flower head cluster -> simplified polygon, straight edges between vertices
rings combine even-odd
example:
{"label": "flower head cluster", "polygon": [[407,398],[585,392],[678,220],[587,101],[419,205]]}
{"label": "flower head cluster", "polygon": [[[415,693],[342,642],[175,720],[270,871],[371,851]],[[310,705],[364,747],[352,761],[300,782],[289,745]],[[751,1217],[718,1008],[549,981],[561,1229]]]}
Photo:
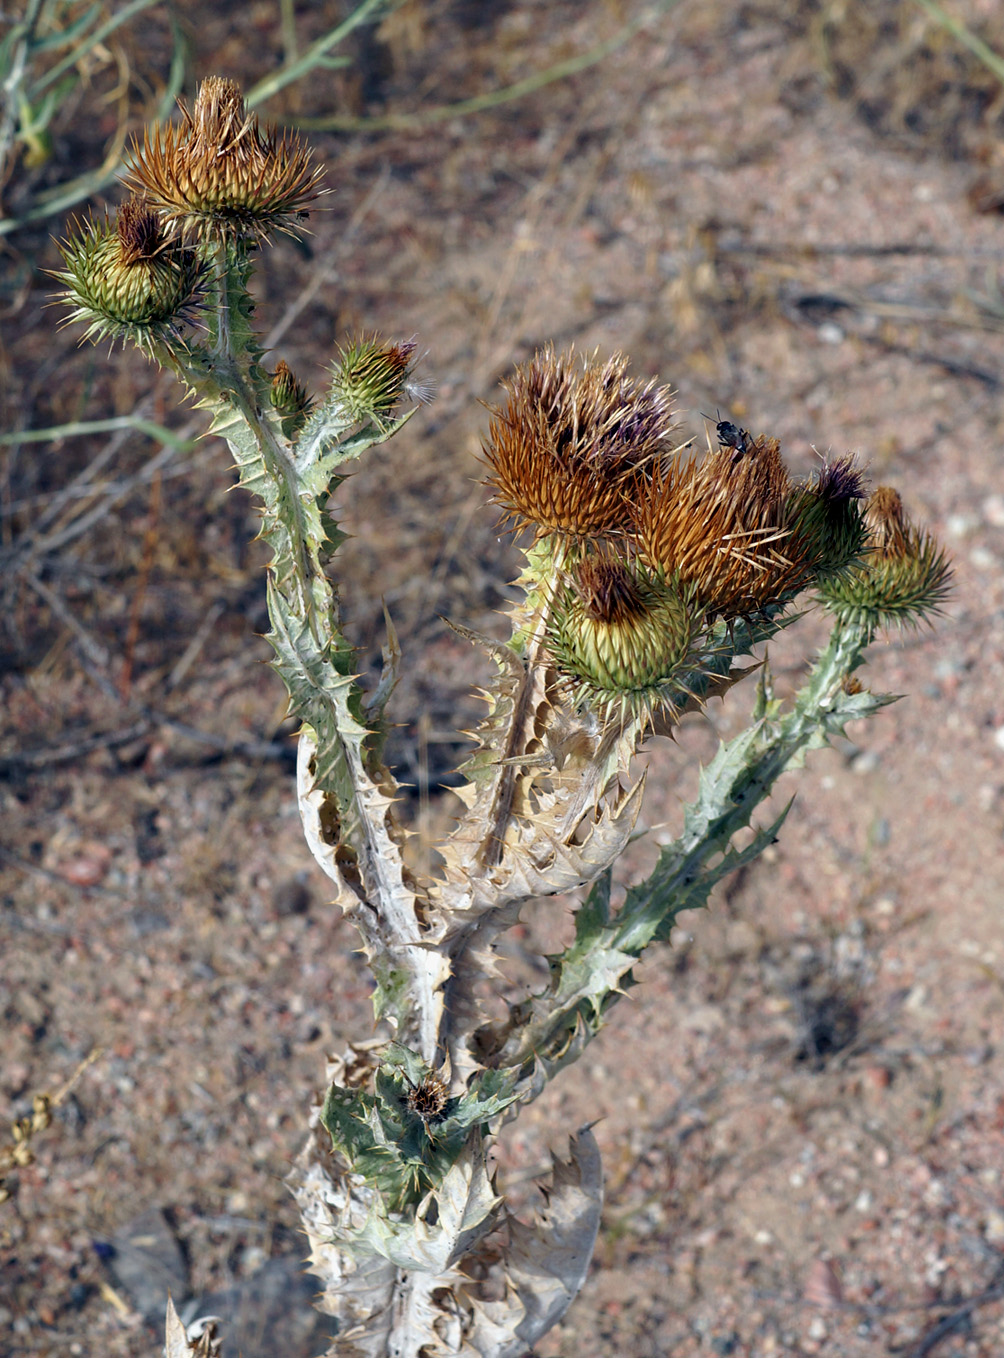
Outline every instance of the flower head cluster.
{"label": "flower head cluster", "polygon": [[73,308],[67,321],[83,321],[87,326],[86,337],[131,340],[148,351],[156,341],[174,336],[182,324],[194,318],[201,296],[206,270],[204,262],[175,236],[165,232],[160,218],[143,199],[132,198],[120,207],[113,221],[106,218],[87,222],[59,246],[66,267],[55,275],[65,286],[64,300]]}
{"label": "flower head cluster", "polygon": [[873,622],[919,615],[936,608],[947,587],[948,567],[934,543],[905,524],[894,492],[877,491],[863,513],[863,474],[850,456],[833,460],[805,480],[793,480],[782,461],[779,442],[764,435],[720,439],[702,458],[673,448],[669,389],[629,378],[621,355],[602,363],[546,348],[505,382],[506,401],[493,410],[485,450],[493,496],[514,528],[529,527],[554,550],[532,554],[528,577],[543,579],[540,568],[557,570],[548,601],[547,642],[554,663],[577,699],[609,712],[628,707],[637,713],[674,705],[722,642],[714,620],[778,619],[795,596],[814,585],[839,615]]}
{"label": "flower head cluster", "polygon": [[260,127],[258,117],[247,110],[239,86],[231,80],[213,76],[202,82],[192,111],[179,101],[183,122],[145,130],[142,145],[136,144],[128,182],[166,219],[188,234],[203,238],[266,237],[276,230],[293,234],[307,204],[318,197],[322,169],[311,165],[311,152],[297,136]]}
{"label": "flower head cluster", "polygon": [[639,508],[637,533],[641,555],[653,565],[691,584],[699,601],[710,615],[732,618],[760,613],[772,606],[782,605],[823,575],[843,570],[862,550],[864,533],[858,502],[862,497],[861,474],[849,457],[823,467],[818,474],[801,483],[792,481],[781,459],[779,441],[761,436],[738,452],[728,444],[708,453],[703,459],[672,467]]}
{"label": "flower head cluster", "polygon": [[107,219],[79,226],[61,247],[66,268],[56,276],[66,285],[65,299],[74,307],[69,319],[85,321],[91,339],[108,335],[132,340],[148,350],[156,340],[169,338],[194,317],[203,298],[207,269],[202,242],[266,237],[275,230],[293,233],[307,203],[318,197],[321,169],[310,164],[310,153],[296,137],[261,128],[256,117],[248,112],[235,82],[213,76],[201,84],[193,111],[181,104],[183,122],[146,129],[127,178],[135,193],[119,210],[113,225]]}

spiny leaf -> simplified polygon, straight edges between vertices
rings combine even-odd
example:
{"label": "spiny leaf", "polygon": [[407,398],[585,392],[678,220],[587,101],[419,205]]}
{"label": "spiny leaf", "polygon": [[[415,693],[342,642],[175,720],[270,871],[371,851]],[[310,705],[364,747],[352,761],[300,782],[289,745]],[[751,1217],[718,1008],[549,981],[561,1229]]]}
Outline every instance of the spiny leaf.
{"label": "spiny leaf", "polygon": [[522,1358],[528,1349],[560,1319],[585,1282],[600,1222],[602,1207],[602,1170],[598,1147],[587,1127],[570,1140],[570,1156],[567,1162],[555,1157],[550,1184],[541,1185],[547,1206],[528,1226],[510,1217],[510,1244],[503,1259],[509,1291],[502,1301],[475,1301],[470,1339],[475,1351],[496,1358]]}

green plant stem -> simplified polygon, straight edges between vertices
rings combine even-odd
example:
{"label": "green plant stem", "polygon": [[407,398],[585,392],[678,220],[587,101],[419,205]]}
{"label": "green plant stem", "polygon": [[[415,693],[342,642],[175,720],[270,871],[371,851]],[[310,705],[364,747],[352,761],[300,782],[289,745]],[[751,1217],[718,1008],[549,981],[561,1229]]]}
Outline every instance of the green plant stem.
{"label": "green plant stem", "polygon": [[866,627],[837,624],[809,679],[785,715],[763,688],[754,724],[724,746],[702,773],[699,800],[686,808],[683,835],[662,850],[656,868],[645,882],[628,890],[624,904],[613,919],[609,914],[609,877],[601,879],[578,914],[576,941],[552,962],[553,980],[546,990],[515,1010],[508,1023],[494,1029],[503,1040],[491,1063],[528,1071],[524,1100],[536,1096],[555,1073],[576,1059],[601,1028],[603,1015],[632,982],[631,969],[649,943],[666,938],[681,911],[703,907],[714,885],[733,870],[753,860],[775,839],[788,807],[768,826],[755,830],[752,841],[741,850],[732,845],[735,834],[750,827],[754,810],[768,796],[779,775],[800,765],[809,750],[823,746],[852,719],[867,716],[893,699],[868,693],[848,694],[842,685],[860,662],[871,635]]}
{"label": "green plant stem", "polygon": [[263,505],[261,536],[273,550],[266,589],[276,667],[290,694],[291,709],[302,721],[299,792],[308,844],[323,869],[340,885],[339,904],[356,918],[378,984],[382,1012],[395,1023],[401,1040],[414,1040],[431,1059],[441,1016],[444,960],[425,944],[417,898],[401,856],[399,838],[390,810],[397,785],[369,750],[370,732],[352,650],[340,630],[337,592],[326,574],[324,560],[338,540],[337,527],[325,521],[325,505],[340,478],[339,465],[400,428],[403,419],[352,431],[353,419],[335,396],[329,394],[317,419],[304,428],[304,441],[315,455],[309,458],[281,434],[281,418],[269,402],[270,379],[250,325],[249,256],[236,245],[217,246],[209,278],[210,335],[205,345],[160,344],[154,355],[181,378],[200,402],[214,412],[211,433],[226,439],[234,455],[240,481]]}
{"label": "green plant stem", "polygon": [[22,20],[11,29],[0,48],[0,91],[2,95],[2,114],[0,118],[0,196],[14,168],[14,150],[16,131],[22,119],[26,96],[24,88],[28,71],[34,32],[38,22],[43,0],[30,0]]}
{"label": "green plant stem", "polygon": [[290,84],[302,78],[317,66],[330,66],[329,52],[349,35],[354,29],[371,20],[385,4],[387,0],[363,0],[356,9],[340,24],[318,39],[299,57],[284,64],[278,71],[255,84],[245,95],[247,106],[252,109],[264,103]]}
{"label": "green plant stem", "polygon": [[34,84],[33,93],[37,95],[54,83],[62,74],[76,65],[82,56],[88,53],[136,15],[158,4],[161,0],[131,0],[123,8],[114,13],[88,36],[86,40],[75,46],[69,53]]}
{"label": "green plant stem", "polygon": [[679,0],[659,0],[649,10],[622,28],[609,39],[596,45],[580,55],[567,59],[501,89],[430,109],[407,114],[389,114],[379,117],[354,117],[343,115],[296,119],[294,125],[304,131],[371,131],[415,129],[480,112],[515,101],[596,65],[628,42],[657,17],[675,7]]}
{"label": "green plant stem", "polygon": [[280,18],[280,28],[282,39],[284,64],[296,61],[298,54],[298,40],[295,11],[295,0],[279,0]]}
{"label": "green plant stem", "polygon": [[123,415],[102,420],[69,422],[61,425],[39,429],[21,430],[0,434],[0,445],[45,442],[54,442],[65,438],[90,436],[99,433],[112,432],[123,429],[134,429],[161,443],[183,452],[195,447],[195,440],[182,438],[170,430],[153,422],[134,415]]}
{"label": "green plant stem", "polygon": [[1004,60],[990,47],[959,20],[953,17],[934,0],[916,0],[920,5],[944,28],[983,63],[1000,81],[1004,84]]}

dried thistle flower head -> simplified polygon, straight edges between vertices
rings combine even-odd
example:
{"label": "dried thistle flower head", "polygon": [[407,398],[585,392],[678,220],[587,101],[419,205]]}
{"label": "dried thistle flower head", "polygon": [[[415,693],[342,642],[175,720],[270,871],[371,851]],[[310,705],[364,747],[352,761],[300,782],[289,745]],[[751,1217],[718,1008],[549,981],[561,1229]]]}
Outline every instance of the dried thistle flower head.
{"label": "dried thistle flower head", "polygon": [[607,554],[583,556],[572,565],[563,587],[559,589],[551,610],[547,646],[572,700],[591,706],[605,716],[624,714],[648,715],[660,707],[673,706],[687,698],[681,682],[700,664],[696,648],[702,622],[702,611],[688,592],[640,565]]}
{"label": "dried thistle flower head", "polygon": [[825,605],[843,621],[866,625],[872,632],[881,626],[915,625],[940,612],[951,586],[952,566],[936,540],[928,533],[914,527],[906,515],[899,494],[892,487],[878,487],[865,505],[864,522],[870,535],[870,548],[852,568],[821,582],[821,594]]}
{"label": "dried thistle flower head", "polygon": [[668,457],[672,429],[670,389],[626,377],[627,359],[617,354],[605,363],[578,358],[572,351],[558,356],[550,346],[520,367],[505,384],[506,404],[494,409],[484,450],[490,471],[487,481],[506,517],[517,529],[526,526],[576,537],[624,534],[631,521],[630,505]]}
{"label": "dried thistle flower head", "polygon": [[433,1072],[429,1072],[419,1083],[410,1085],[406,1099],[406,1104],[410,1112],[418,1116],[426,1127],[439,1121],[444,1117],[449,1097],[447,1086],[439,1076]]}
{"label": "dried thistle flower head", "polygon": [[134,160],[127,180],[150,201],[151,206],[184,230],[203,238],[266,237],[276,230],[293,234],[306,205],[318,197],[322,168],[310,165],[311,152],[296,135],[260,127],[257,116],[248,112],[237,83],[215,75],[202,82],[192,111],[179,99],[183,122],[145,129],[142,146],[134,144]]}
{"label": "dried thistle flower head", "polygon": [[791,556],[785,507],[791,484],[781,459],[778,441],[760,436],[738,453],[728,444],[709,452],[704,458],[670,468],[656,480],[638,510],[637,537],[643,558],[654,568],[690,584],[707,613],[728,618],[755,611],[780,598],[803,576],[803,564]]}
{"label": "dried thistle flower head", "polygon": [[850,457],[825,466],[816,477],[798,485],[792,482],[781,459],[779,441],[761,436],[752,441],[745,435],[741,451],[726,442],[701,460],[671,468],[655,482],[639,511],[637,535],[642,556],[652,566],[692,584],[709,614],[729,618],[752,614],[771,605],[782,605],[820,576],[843,569],[861,550],[864,532],[856,501],[861,495],[861,474]]}
{"label": "dried thistle flower head", "polygon": [[66,287],[62,297],[73,308],[66,322],[83,321],[87,326],[86,337],[96,340],[105,337],[129,339],[146,350],[157,340],[175,335],[181,325],[194,319],[205,276],[205,264],[175,236],[165,231],[162,221],[144,200],[133,198],[119,208],[113,223],[107,217],[80,225],[59,245],[66,268],[54,274]]}
{"label": "dried thistle flower head", "polygon": [[334,369],[332,388],[355,421],[372,420],[379,424],[388,420],[402,395],[411,394],[419,401],[430,399],[426,389],[413,386],[410,381],[416,349],[415,341],[388,342],[374,336],[355,339],[339,351],[339,361]]}

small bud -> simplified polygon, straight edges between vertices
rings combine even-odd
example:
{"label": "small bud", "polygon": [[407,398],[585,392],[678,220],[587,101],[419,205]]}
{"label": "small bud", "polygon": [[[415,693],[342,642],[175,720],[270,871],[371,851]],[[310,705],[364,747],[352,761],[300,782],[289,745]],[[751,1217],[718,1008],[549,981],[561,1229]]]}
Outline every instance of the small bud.
{"label": "small bud", "polygon": [[66,268],[54,275],[67,286],[61,297],[73,307],[67,322],[82,321],[87,324],[86,338],[128,339],[147,349],[154,341],[175,336],[180,326],[195,317],[206,269],[193,251],[186,249],[178,239],[165,232],[158,217],[143,200],[131,199],[119,208],[113,225],[107,218],[87,222],[59,246]]}
{"label": "small bud", "polygon": [[549,649],[572,697],[608,716],[620,711],[647,714],[686,697],[678,682],[699,665],[694,643],[700,630],[701,612],[685,592],[641,567],[609,556],[586,556],[573,566],[564,587],[560,589],[552,607],[548,638]]}
{"label": "small bud", "polygon": [[[302,425],[311,405],[311,400],[305,388],[296,377],[285,361],[280,359],[272,379],[270,393],[270,403],[283,419],[284,431],[291,435]],[[288,422],[289,430],[284,429]]]}
{"label": "small bud", "polygon": [[630,528],[633,502],[669,456],[672,425],[669,389],[626,377],[627,359],[617,354],[604,364],[577,359],[572,351],[559,356],[549,347],[519,368],[504,386],[509,396],[504,405],[494,409],[484,452],[491,470],[487,479],[495,500],[516,529],[526,526],[575,537],[621,535]]}
{"label": "small bud", "polygon": [[907,518],[899,494],[891,487],[878,487],[865,505],[864,522],[870,536],[870,546],[860,561],[850,569],[821,583],[821,594],[826,607],[844,621],[866,625],[871,632],[882,626],[916,624],[939,612],[951,586],[952,566],[932,535],[914,527]]}
{"label": "small bud", "polygon": [[305,205],[318,197],[322,169],[310,164],[311,153],[296,135],[285,133],[280,137],[274,127],[261,128],[257,116],[247,111],[239,86],[234,81],[214,76],[201,83],[193,112],[179,99],[183,122],[146,129],[142,145],[135,144],[128,181],[149,200],[151,206],[185,231],[203,238],[266,237],[276,230],[295,235]]}
{"label": "small bud", "polygon": [[332,387],[347,409],[354,421],[372,420],[378,424],[389,420],[398,401],[410,388],[410,374],[416,346],[413,341],[387,343],[375,337],[371,339],[359,338],[340,351],[340,361],[334,372]]}
{"label": "small bud", "polygon": [[879,486],[866,503],[864,518],[872,549],[883,556],[903,555],[908,549],[908,527],[904,508],[899,494],[893,487]]}

